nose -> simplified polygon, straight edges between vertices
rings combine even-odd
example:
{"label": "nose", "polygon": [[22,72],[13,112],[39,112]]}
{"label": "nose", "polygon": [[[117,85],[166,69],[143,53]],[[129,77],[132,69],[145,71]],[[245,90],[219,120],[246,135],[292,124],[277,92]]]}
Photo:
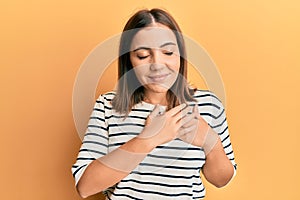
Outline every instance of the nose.
{"label": "nose", "polygon": [[154,51],[153,49],[151,63],[150,68],[151,70],[156,71],[157,71],[163,68],[162,55],[161,57],[160,53],[158,49],[155,49]]}

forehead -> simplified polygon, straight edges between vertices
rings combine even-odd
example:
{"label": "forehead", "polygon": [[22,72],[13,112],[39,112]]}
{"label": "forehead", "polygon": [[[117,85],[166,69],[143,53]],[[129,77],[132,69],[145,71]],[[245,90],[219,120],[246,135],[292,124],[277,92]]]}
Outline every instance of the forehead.
{"label": "forehead", "polygon": [[138,31],[134,37],[133,38],[131,45],[131,49],[133,50],[139,47],[159,48],[162,45],[166,43],[171,42],[177,44],[177,42],[176,37],[172,30],[166,27],[145,27]]}

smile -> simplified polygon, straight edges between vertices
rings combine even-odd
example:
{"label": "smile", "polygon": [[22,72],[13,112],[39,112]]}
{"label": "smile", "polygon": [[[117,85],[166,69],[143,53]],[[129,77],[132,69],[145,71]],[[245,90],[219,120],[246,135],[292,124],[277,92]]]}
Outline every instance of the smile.
{"label": "smile", "polygon": [[165,80],[170,74],[162,74],[160,75],[148,76],[149,79],[153,82],[161,82]]}

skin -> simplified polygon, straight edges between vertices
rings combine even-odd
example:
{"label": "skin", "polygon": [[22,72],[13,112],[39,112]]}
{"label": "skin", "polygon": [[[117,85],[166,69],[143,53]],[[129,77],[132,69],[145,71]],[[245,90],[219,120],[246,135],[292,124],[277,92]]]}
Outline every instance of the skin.
{"label": "skin", "polygon": [[180,64],[180,60],[179,51],[175,35],[170,29],[163,25],[155,22],[152,26],[144,28],[137,33],[133,39],[131,46],[130,59],[137,77],[146,90],[145,91],[145,101],[154,104],[167,105],[166,98],[166,94],[169,88],[172,86],[176,79],[179,71]]}
{"label": "skin", "polygon": [[[178,74],[180,64],[180,60],[178,47],[174,33],[167,27],[158,23],[153,23],[152,26],[144,28],[137,33],[133,39],[131,47],[130,59],[139,80],[145,87],[145,101],[152,104],[167,105],[166,94],[168,90],[174,82]],[[178,137],[187,142],[200,147],[203,143],[204,134],[210,127],[200,115],[196,109],[191,115],[186,115],[189,108],[181,104],[163,114],[164,124],[159,118],[157,121],[154,114],[149,123],[149,120],[141,134],[119,147],[124,150],[134,153],[145,153],[145,155],[153,150],[157,146],[173,140]],[[101,191],[120,181],[127,176],[130,172],[119,171],[109,167],[96,160],[90,163],[76,186],[81,197],[85,198]],[[233,175],[233,167],[225,153],[220,138],[211,152],[207,155],[205,164],[201,170],[208,181],[217,187],[221,187],[227,184],[231,179]],[[198,131],[186,132],[181,132],[185,128],[189,128],[194,126],[201,127],[196,129]],[[157,126],[161,127],[155,133],[151,132],[153,126]],[[192,134],[192,137],[187,137],[187,134]],[[119,159],[116,157],[110,159]]]}

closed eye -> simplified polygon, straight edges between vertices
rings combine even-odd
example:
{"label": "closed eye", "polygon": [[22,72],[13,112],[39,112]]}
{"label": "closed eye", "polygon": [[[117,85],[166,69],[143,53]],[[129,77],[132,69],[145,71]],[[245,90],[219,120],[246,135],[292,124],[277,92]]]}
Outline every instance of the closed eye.
{"label": "closed eye", "polygon": [[142,60],[148,57],[149,55],[145,56],[136,56],[141,60]]}
{"label": "closed eye", "polygon": [[173,55],[173,52],[167,51],[165,52],[164,53],[164,54],[169,56]]}

